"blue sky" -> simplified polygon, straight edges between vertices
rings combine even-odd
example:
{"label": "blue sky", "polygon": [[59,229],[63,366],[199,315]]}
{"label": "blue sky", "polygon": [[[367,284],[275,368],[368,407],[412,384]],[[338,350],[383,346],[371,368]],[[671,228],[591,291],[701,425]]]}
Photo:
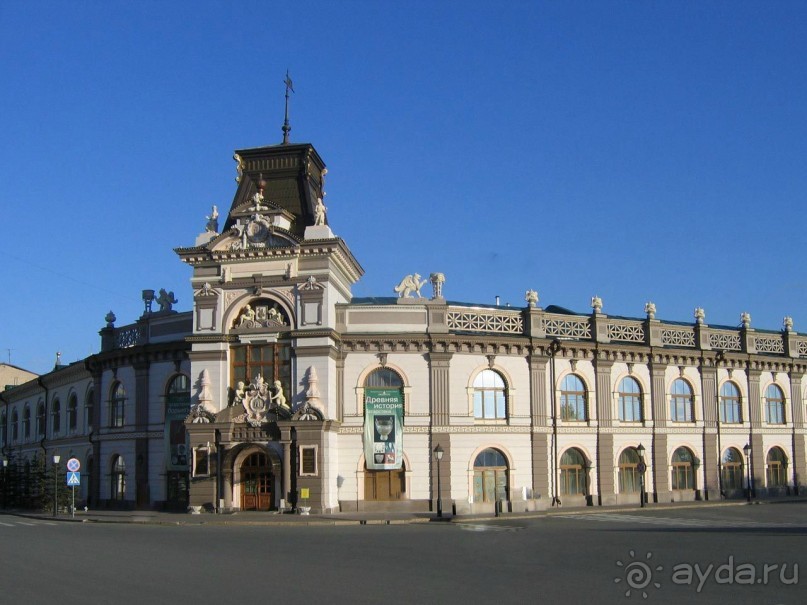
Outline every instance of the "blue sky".
{"label": "blue sky", "polygon": [[807,182],[807,4],[801,2],[359,2],[5,2],[0,5],[0,193],[3,215],[1,359],[38,372],[50,370],[58,350],[67,363],[97,351],[104,315],[114,309],[120,326],[140,316],[142,288],[174,290],[180,311],[191,309],[190,272],[172,250],[193,243],[212,204],[228,209],[235,191],[233,150],[281,142],[285,69],[294,79],[291,140],[313,143],[328,166],[328,220],[367,271],[353,295],[387,297],[403,274],[442,271],[448,278],[443,291],[450,300],[523,306],[525,289],[537,289],[542,303],[588,312],[591,295],[598,294],[608,314],[641,317],[646,300],[655,301],[660,319],[690,322],[694,306],[705,307],[707,323],[735,326],[747,310],[756,328],[779,330],[784,315],[793,315],[796,331],[807,331],[807,282],[802,255]]}

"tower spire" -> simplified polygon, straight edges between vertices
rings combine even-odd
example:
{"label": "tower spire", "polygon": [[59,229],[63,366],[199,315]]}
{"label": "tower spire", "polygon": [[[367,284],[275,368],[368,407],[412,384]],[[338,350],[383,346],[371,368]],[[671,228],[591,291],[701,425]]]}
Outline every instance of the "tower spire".
{"label": "tower spire", "polygon": [[291,129],[289,122],[289,91],[294,92],[292,81],[289,75],[288,68],[284,82],[286,87],[285,98],[285,117],[284,124],[282,128],[283,134],[283,144],[289,144],[289,133]]}

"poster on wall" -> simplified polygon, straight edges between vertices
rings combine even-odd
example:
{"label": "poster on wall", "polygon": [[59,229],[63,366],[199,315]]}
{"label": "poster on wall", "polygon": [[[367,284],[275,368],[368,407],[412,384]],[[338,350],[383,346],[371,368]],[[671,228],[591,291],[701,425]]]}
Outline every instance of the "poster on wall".
{"label": "poster on wall", "polygon": [[189,410],[187,399],[183,402],[168,402],[166,409],[165,424],[166,469],[173,471],[189,470],[188,442],[184,422]]}
{"label": "poster on wall", "polygon": [[401,469],[403,458],[402,434],[403,430],[403,397],[400,389],[384,389],[366,388],[365,393],[365,408],[364,449],[367,468],[371,470],[386,470]]}

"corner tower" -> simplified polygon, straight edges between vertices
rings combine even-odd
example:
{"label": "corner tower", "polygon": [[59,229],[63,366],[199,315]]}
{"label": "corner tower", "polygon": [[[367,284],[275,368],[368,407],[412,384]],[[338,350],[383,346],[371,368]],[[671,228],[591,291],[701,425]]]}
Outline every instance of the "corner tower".
{"label": "corner tower", "polygon": [[238,184],[230,209],[221,227],[217,207],[212,208],[205,231],[197,237],[195,246],[175,249],[181,260],[193,267],[194,315],[191,358],[192,380],[196,381],[192,412],[186,421],[194,463],[191,472],[191,505],[216,510],[277,509],[295,504],[301,490],[308,490],[308,504],[318,510],[331,510],[337,501],[327,488],[337,482],[326,473],[336,466],[324,461],[337,455],[333,437],[339,425],[336,368],[339,338],[335,306],[351,300],[351,288],[364,272],[348,248],[330,229],[324,198],[325,164],[311,144],[283,144],[236,151]]}

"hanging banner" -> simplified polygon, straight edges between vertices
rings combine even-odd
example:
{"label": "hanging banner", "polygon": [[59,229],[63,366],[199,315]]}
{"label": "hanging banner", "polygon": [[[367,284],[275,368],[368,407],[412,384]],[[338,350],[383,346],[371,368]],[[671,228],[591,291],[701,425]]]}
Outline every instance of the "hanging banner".
{"label": "hanging banner", "polygon": [[364,449],[367,468],[371,470],[386,470],[401,469],[403,458],[402,434],[403,430],[403,395],[401,389],[388,389],[366,388],[365,393],[365,410]]}
{"label": "hanging banner", "polygon": [[188,440],[183,420],[188,416],[190,405],[186,396],[183,400],[173,401],[169,398],[166,406],[164,435],[166,452],[165,460],[167,471],[189,471]]}

